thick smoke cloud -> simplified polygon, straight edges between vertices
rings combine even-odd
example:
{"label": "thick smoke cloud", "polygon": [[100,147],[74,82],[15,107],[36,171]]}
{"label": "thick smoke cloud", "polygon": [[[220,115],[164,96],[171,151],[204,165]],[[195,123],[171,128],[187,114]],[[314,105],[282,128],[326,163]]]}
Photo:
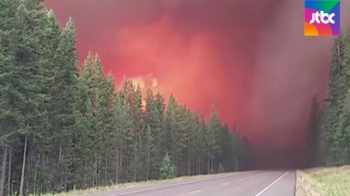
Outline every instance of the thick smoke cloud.
{"label": "thick smoke cloud", "polygon": [[[71,16],[76,24],[77,32],[77,45],[80,55],[80,63],[85,58],[88,52],[98,53],[103,62],[107,72],[111,71],[119,83],[124,77],[134,78],[145,85],[150,80],[153,87],[168,96],[172,93],[183,103],[208,117],[212,104],[216,108],[221,118],[231,126],[238,125],[267,161],[276,162],[275,158],[284,155],[292,160],[302,160],[302,151],[304,144],[304,135],[312,97],[317,94],[322,101],[327,85],[327,70],[332,42],[332,37],[303,37],[303,2],[286,0],[153,0],[46,0],[46,6],[53,9],[62,25]],[[291,162],[287,159],[279,159],[278,164]],[[342,10],[350,7],[342,0]],[[342,14],[343,28],[346,23],[344,14]]]}

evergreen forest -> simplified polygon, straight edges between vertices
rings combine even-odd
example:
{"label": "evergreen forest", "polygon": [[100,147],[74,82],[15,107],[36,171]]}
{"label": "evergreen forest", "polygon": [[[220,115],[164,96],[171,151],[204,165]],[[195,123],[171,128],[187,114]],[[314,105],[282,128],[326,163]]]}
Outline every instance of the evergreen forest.
{"label": "evergreen forest", "polygon": [[[140,87],[125,79],[121,88],[116,88],[115,80],[111,74],[105,74],[102,63],[98,56],[90,53],[86,58],[81,69],[78,65],[78,55],[75,46],[76,36],[74,24],[71,19],[61,28],[52,11],[44,9],[41,0],[0,0],[0,196],[40,194],[50,192],[59,192],[121,183],[153,180],[195,175],[247,170],[251,169],[253,155],[248,140],[240,134],[238,129],[222,123],[214,107],[209,119],[205,120],[203,116],[177,101],[175,95],[166,100],[160,92],[154,92],[149,88],[144,96]],[[334,43],[332,60],[329,67],[329,80],[328,93],[325,100],[315,97],[312,102],[307,132],[306,167],[323,166],[336,166],[350,164],[350,33],[337,37]]]}
{"label": "evergreen forest", "polygon": [[329,67],[329,72],[328,91],[324,101],[314,97],[311,108],[309,123],[307,134],[307,156],[306,165],[307,167],[330,166],[335,166],[350,165],[350,30],[335,39],[332,54],[332,58]]}
{"label": "evergreen forest", "polygon": [[121,89],[116,88],[114,79],[111,74],[105,74],[101,61],[97,55],[89,54],[86,58],[81,70],[78,65],[78,56],[75,46],[76,36],[73,21],[69,20],[62,29],[52,11],[44,9],[40,0],[1,0],[0,5],[0,151],[0,196],[9,195],[26,195],[82,189],[119,183],[152,180],[194,175],[215,173],[248,169],[249,165],[248,159],[250,155],[248,140],[240,135],[238,130],[222,123],[213,107],[210,120],[180,104],[173,95],[167,100],[159,93],[148,89],[146,95],[142,96],[140,87],[127,80],[124,81]]}

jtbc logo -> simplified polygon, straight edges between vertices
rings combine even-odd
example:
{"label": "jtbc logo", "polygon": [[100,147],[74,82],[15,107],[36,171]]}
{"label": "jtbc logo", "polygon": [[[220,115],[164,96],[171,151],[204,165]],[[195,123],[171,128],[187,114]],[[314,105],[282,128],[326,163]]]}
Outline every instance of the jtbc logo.
{"label": "jtbc logo", "polygon": [[335,20],[334,22],[333,18],[335,14],[333,12],[332,14],[324,13],[322,10],[320,13],[318,12],[312,14],[312,18],[310,22],[312,25],[315,21],[318,24],[322,23],[323,24],[329,24],[327,23],[335,24]]}

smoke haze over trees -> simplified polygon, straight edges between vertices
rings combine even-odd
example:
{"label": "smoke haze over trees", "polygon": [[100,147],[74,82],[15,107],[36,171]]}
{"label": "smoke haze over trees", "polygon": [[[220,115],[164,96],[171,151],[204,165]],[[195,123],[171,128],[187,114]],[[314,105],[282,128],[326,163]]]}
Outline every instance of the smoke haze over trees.
{"label": "smoke haze over trees", "polygon": [[201,114],[190,110],[186,105],[180,104],[172,94],[166,104],[163,95],[148,88],[144,97],[140,85],[134,85],[130,80],[125,80],[121,88],[117,91],[113,76],[104,74],[103,66],[97,55],[88,54],[81,72],[77,65],[77,52],[75,48],[75,29],[72,19],[61,30],[52,11],[45,11],[36,0],[21,1],[17,0],[4,0],[0,5],[2,15],[0,15],[1,26],[0,53],[0,136],[1,162],[0,195],[15,194],[24,195],[55,191],[86,188],[125,182],[141,181],[176,176],[217,173],[221,167],[221,172],[248,169],[250,152],[247,139],[241,136],[237,129],[232,129],[220,121],[214,107],[207,122]]}
{"label": "smoke haze over trees", "polygon": [[[190,108],[199,112],[208,120],[213,104],[223,121],[231,126],[237,125],[241,128],[242,134],[248,137],[257,153],[261,154],[260,161],[266,161],[267,165],[273,162],[287,166],[303,164],[303,153],[305,149],[306,130],[312,98],[316,95],[322,106],[327,86],[327,67],[331,57],[332,37],[304,37],[303,32],[303,3],[299,1],[279,0],[267,0],[261,1],[241,0],[196,1],[180,0],[148,0],[141,3],[137,0],[104,0],[103,3],[92,0],[64,0],[60,1],[46,0],[46,6],[53,9],[62,25],[72,16],[77,28],[77,47],[79,51],[81,65],[89,51],[99,54],[106,73],[111,72],[119,85],[124,76],[142,83],[156,79],[158,86],[152,88],[160,91],[166,99],[173,93],[180,103],[185,103]],[[350,2],[341,1],[341,26],[345,29],[350,25],[347,13]]]}
{"label": "smoke haze over trees", "polygon": [[[251,19],[235,18],[234,14],[245,14],[244,10],[249,4],[242,1],[222,1],[212,4],[201,4],[202,13],[197,10],[197,4],[180,1],[168,1],[164,4],[159,1],[149,1],[140,7],[130,1],[126,1],[117,6],[110,0],[98,6],[91,1],[85,1],[87,8],[80,7],[82,1],[48,1],[47,6],[56,6],[61,28],[53,11],[44,10],[39,0],[1,0],[0,5],[0,99],[0,196],[15,193],[22,195],[77,188],[81,189],[115,183],[140,181],[178,176],[214,173],[221,171],[233,171],[267,167],[337,165],[350,164],[349,152],[350,132],[348,119],[350,34],[346,34],[335,41],[333,53],[326,47],[332,45],[332,39],[321,42],[298,37],[295,31],[282,32],[284,24],[281,17],[275,17],[287,7],[292,10],[300,5],[272,1],[257,4],[250,12],[255,13]],[[328,61],[327,56],[333,58],[329,67],[329,85],[326,102],[324,100]],[[208,15],[209,9],[224,10],[217,15]],[[255,19],[262,17],[271,22],[266,26]],[[80,9],[92,16],[76,14],[75,9]],[[101,18],[115,26],[103,25]],[[297,24],[291,23],[288,28],[294,28]],[[268,5],[275,5],[274,9],[267,9]],[[282,29],[275,32],[269,32],[278,27]],[[112,17],[114,13],[119,13],[117,19]],[[273,48],[263,49],[267,45],[273,45]],[[64,18],[70,14],[74,19]],[[80,58],[75,47],[76,40]],[[86,24],[78,23],[86,19]]]}
{"label": "smoke haze over trees", "polygon": [[307,130],[306,145],[307,145],[304,166],[306,167],[329,166],[340,166],[350,164],[350,124],[349,120],[350,96],[350,45],[350,31],[348,31],[337,38],[335,40],[332,52],[332,58],[329,67],[329,76],[328,89],[324,104],[320,104],[320,102],[315,96],[313,100],[309,117],[309,122]]}

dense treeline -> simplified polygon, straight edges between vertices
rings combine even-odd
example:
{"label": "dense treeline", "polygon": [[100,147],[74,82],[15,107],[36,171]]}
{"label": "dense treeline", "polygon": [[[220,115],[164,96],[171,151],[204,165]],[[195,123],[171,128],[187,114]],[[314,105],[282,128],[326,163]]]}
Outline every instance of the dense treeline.
{"label": "dense treeline", "polygon": [[334,43],[332,60],[331,60],[329,68],[329,75],[328,92],[323,109],[321,108],[315,97],[313,101],[308,132],[308,137],[307,166],[330,166],[350,164],[350,31],[346,34],[344,34],[336,38]]}
{"label": "dense treeline", "polygon": [[[221,122],[213,108],[210,119],[206,122],[202,116],[189,110],[186,106],[178,103],[174,96],[169,97],[167,106],[161,93],[147,90],[146,96],[142,96],[140,86],[135,86],[129,81],[125,81],[121,89],[117,90],[111,75],[105,75],[99,57],[89,54],[81,71],[77,65],[77,53],[75,49],[75,29],[71,19],[61,30],[52,11],[43,10],[40,0],[1,0],[0,5],[0,155],[0,196],[17,194],[21,195],[36,194],[52,191],[64,191],[75,188],[80,189],[117,183],[165,178],[176,176],[213,173],[246,169],[249,165],[247,160],[250,155],[248,141],[239,135],[237,130],[230,131],[229,127]],[[142,104],[143,98],[147,104]]]}
{"label": "dense treeline", "polygon": [[304,163],[303,167],[311,167],[322,166],[321,148],[320,143],[322,138],[321,137],[321,125],[323,116],[323,112],[320,107],[317,97],[313,97],[312,101],[310,114],[309,117],[309,121],[306,134],[306,147]]}
{"label": "dense treeline", "polygon": [[345,34],[335,40],[335,44],[333,50],[333,57],[330,65],[329,78],[329,90],[326,101],[325,110],[325,117],[323,125],[324,133],[323,144],[325,148],[326,164],[331,165],[341,165],[350,163],[350,115],[350,76],[350,33]]}

